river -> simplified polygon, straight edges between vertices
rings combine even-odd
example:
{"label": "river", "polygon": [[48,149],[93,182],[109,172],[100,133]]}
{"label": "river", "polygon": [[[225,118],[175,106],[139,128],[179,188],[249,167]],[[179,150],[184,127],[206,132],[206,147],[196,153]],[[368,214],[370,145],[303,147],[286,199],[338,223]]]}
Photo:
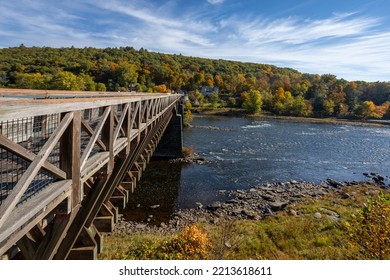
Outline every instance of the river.
{"label": "river", "polygon": [[[373,172],[386,176],[390,176],[390,127],[358,126],[339,124],[319,124],[271,120],[258,120],[249,118],[206,116],[195,116],[192,128],[184,129],[184,146],[194,146],[196,152],[205,158],[206,162],[201,165],[195,164],[185,165],[162,162],[151,162],[144,173],[125,212],[126,219],[141,221],[148,219],[161,221],[167,218],[175,210],[181,208],[196,207],[196,201],[206,205],[216,200],[225,199],[218,190],[245,189],[270,182],[295,180],[300,181],[320,182],[330,178],[340,181],[367,180],[362,173]],[[158,210],[149,208],[158,205]]]}

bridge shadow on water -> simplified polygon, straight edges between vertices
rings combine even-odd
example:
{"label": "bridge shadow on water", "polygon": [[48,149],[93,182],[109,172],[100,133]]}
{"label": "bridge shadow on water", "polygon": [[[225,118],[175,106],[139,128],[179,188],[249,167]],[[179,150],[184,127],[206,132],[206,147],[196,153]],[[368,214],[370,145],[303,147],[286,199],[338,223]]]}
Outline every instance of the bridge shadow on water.
{"label": "bridge shadow on water", "polygon": [[133,194],[130,194],[129,201],[123,212],[124,219],[128,221],[145,222],[149,223],[151,225],[158,225],[162,222],[167,222],[170,216],[176,208],[178,198],[180,189],[180,183],[182,164],[178,163],[169,163],[166,161],[151,161],[144,172],[141,179],[137,184],[137,186]]}

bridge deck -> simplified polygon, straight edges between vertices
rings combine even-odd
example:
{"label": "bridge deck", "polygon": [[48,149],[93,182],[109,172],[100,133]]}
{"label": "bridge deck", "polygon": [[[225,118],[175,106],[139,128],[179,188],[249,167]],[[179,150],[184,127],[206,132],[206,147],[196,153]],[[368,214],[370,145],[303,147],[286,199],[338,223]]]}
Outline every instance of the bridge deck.
{"label": "bridge deck", "polygon": [[[89,196],[95,195],[99,201],[98,185],[102,180],[105,187],[110,177],[114,177],[116,183],[106,192],[112,194],[123,179],[134,183],[138,160],[142,163],[150,157],[163,133],[175,107],[180,99],[181,95],[159,94],[78,92],[0,89],[0,256],[11,253],[11,249],[22,252],[25,258],[53,258],[57,255],[69,257],[69,250],[75,246],[75,239],[68,250],[58,253],[66,236],[68,230],[83,208],[87,207]],[[58,234],[57,241],[49,251],[47,232],[60,231],[47,225],[56,223],[62,225],[62,231]],[[94,217],[100,213],[116,211],[107,197],[98,207]],[[122,159],[129,159],[125,171],[115,166],[122,163]],[[87,228],[95,227],[93,223],[85,224],[91,217],[90,212],[83,222]],[[82,227],[74,239],[80,238],[84,229]],[[37,238],[32,232],[41,232]],[[102,224],[101,219],[94,224]],[[119,173],[122,177],[116,180]]]}

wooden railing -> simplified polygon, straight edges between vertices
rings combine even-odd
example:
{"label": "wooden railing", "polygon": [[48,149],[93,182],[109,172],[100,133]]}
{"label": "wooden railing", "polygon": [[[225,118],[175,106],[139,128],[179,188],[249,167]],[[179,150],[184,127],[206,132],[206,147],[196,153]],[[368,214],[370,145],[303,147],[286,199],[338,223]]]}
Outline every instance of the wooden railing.
{"label": "wooden railing", "polygon": [[[50,257],[54,257],[67,229],[79,208],[98,176],[109,177],[114,169],[115,162],[118,157],[126,158],[158,124],[169,121],[169,117],[180,99],[181,95],[158,94],[62,92],[11,90],[0,89],[0,257],[18,242],[20,251],[26,244],[19,240],[40,223],[39,229],[44,232],[44,221],[50,214],[52,219],[57,215],[68,215],[68,226],[63,229],[65,233],[60,236],[56,244],[57,248],[50,250]],[[30,258],[45,258],[44,255],[37,256],[38,250]]]}

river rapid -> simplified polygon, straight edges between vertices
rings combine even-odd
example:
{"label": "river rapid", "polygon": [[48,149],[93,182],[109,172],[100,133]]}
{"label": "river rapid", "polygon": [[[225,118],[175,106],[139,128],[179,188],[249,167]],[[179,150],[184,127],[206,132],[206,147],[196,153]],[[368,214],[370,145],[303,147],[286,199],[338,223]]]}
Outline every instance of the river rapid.
{"label": "river rapid", "polygon": [[203,116],[199,115],[194,117],[193,127],[184,129],[184,146],[194,146],[196,153],[206,160],[203,164],[184,164],[161,162],[151,162],[144,173],[124,213],[125,219],[137,221],[154,220],[159,216],[158,220],[165,220],[174,210],[197,207],[197,202],[206,205],[216,200],[224,200],[220,190],[246,189],[268,183],[293,180],[319,183],[329,178],[339,181],[362,181],[368,179],[362,174],[374,172],[386,176],[390,176],[390,127],[359,126],[340,124],[320,124],[275,120],[266,120],[236,117]]}

